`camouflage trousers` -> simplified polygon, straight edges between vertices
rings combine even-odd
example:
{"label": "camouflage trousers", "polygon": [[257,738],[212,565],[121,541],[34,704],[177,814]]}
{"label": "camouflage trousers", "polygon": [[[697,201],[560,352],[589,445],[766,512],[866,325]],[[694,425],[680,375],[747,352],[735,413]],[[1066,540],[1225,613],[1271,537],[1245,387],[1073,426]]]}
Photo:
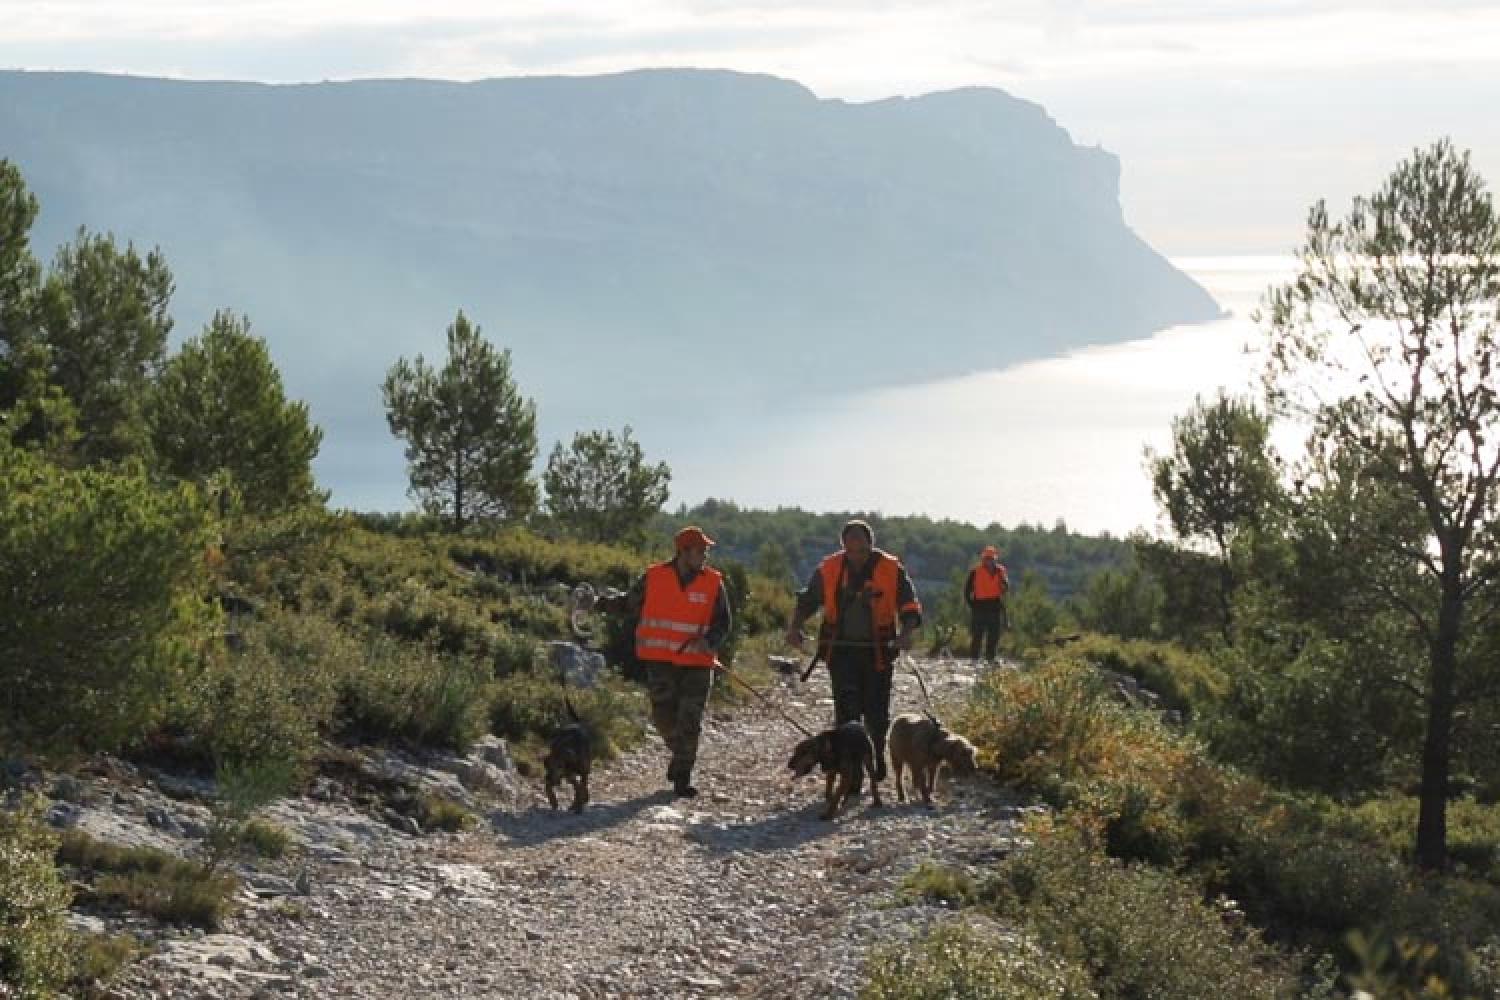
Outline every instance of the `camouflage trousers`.
{"label": "camouflage trousers", "polygon": [[646,664],[648,690],[651,703],[653,724],[672,754],[667,774],[669,780],[688,780],[695,765],[705,708],[712,685],[714,670],[702,667],[682,667],[671,664],[650,662]]}
{"label": "camouflage trousers", "polygon": [[874,650],[853,647],[835,647],[828,664],[835,710],[835,724],[859,720],[865,725],[876,753],[878,780],[883,780],[885,772],[885,748],[893,686],[893,672],[890,666],[877,671]]}

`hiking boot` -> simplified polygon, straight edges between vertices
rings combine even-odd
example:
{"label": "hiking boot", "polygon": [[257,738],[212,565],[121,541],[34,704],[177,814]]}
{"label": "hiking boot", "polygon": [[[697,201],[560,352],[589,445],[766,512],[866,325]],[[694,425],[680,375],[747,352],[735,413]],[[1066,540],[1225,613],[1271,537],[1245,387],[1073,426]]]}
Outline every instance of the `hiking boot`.
{"label": "hiking boot", "polygon": [[679,778],[674,781],[673,786],[674,795],[679,798],[695,798],[698,794],[698,789],[691,784],[689,779],[685,778]]}
{"label": "hiking boot", "polygon": [[887,775],[885,755],[882,753],[877,754],[875,761],[874,780],[877,782],[884,781]]}

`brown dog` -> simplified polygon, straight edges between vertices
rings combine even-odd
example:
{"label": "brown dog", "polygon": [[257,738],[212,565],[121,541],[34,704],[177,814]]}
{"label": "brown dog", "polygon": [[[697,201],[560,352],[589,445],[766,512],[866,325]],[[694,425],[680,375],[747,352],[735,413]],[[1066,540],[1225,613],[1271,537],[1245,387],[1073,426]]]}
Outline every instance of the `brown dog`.
{"label": "brown dog", "polygon": [[573,721],[556,732],[550,742],[549,750],[543,760],[545,771],[545,791],[551,807],[556,810],[559,806],[555,789],[566,779],[573,786],[574,794],[571,811],[580,814],[589,800],[588,782],[592,763],[592,741],[590,732],[565,696],[564,700],[569,714]]}
{"label": "brown dog", "polygon": [[932,807],[932,795],[938,770],[945,763],[956,776],[974,773],[977,765],[975,748],[968,740],[947,730],[934,716],[907,712],[894,719],[889,729],[888,744],[899,802],[906,802],[902,776],[904,767],[910,766],[915,790],[921,795],[924,806]]}
{"label": "brown dog", "polygon": [[849,800],[861,791],[865,774],[869,775],[873,806],[882,806],[875,774],[875,757],[873,745],[863,724],[857,721],[850,721],[830,730],[825,730],[798,743],[788,764],[795,777],[805,776],[815,767],[821,768],[826,780],[825,795],[826,806],[820,818],[824,820],[832,820]]}

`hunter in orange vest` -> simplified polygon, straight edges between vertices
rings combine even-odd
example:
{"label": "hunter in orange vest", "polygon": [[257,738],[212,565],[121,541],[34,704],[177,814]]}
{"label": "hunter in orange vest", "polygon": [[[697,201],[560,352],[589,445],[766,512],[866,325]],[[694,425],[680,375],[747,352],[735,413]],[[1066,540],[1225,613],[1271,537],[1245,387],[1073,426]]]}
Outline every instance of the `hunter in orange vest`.
{"label": "hunter in orange vest", "polygon": [[971,632],[970,655],[971,661],[978,662],[982,642],[986,662],[994,662],[998,641],[1006,623],[1005,599],[1008,593],[1008,573],[1005,566],[999,562],[999,550],[990,544],[982,550],[980,562],[969,573],[965,583],[964,596],[971,613]]}
{"label": "hunter in orange vest", "polygon": [[635,655],[645,666],[654,726],[672,755],[666,777],[678,797],[693,797],[698,793],[691,780],[697,754],[703,717],[717,662],[715,650],[729,632],[731,622],[729,604],[721,573],[706,566],[708,548],[715,543],[700,528],[687,526],[675,535],[673,559],[650,566],[631,589],[628,606],[636,613]]}
{"label": "hunter in orange vest", "polygon": [[800,593],[786,632],[786,641],[796,649],[803,648],[802,624],[821,609],[823,616],[818,635],[819,654],[829,667],[837,724],[855,720],[863,721],[876,750],[876,781],[884,779],[886,770],[884,749],[889,722],[893,663],[902,650],[909,650],[922,621],[921,606],[910,578],[897,557],[874,547],[874,530],[863,520],[852,520],[845,525],[841,534],[842,550],[823,559]]}

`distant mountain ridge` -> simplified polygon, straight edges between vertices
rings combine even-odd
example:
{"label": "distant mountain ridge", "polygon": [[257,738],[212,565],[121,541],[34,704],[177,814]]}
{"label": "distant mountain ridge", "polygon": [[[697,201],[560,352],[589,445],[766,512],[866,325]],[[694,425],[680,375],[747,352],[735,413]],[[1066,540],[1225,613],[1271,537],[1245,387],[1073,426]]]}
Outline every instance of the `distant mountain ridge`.
{"label": "distant mountain ridge", "polygon": [[1219,315],[1210,296],[1137,237],[1121,218],[1118,160],[1101,149],[1080,147],[1037,105],[985,88],[855,104],[821,99],[792,81],[722,71],[666,70],[580,78],[519,78],[467,83],[400,80],[277,86],[26,72],[0,72],[0,156],[18,163],[43,206],[33,243],[44,259],[81,224],[163,250],[177,278],[178,334],[192,334],[218,306],[248,313],[288,380],[326,430],[325,456],[357,434],[385,434],[375,386],[398,355],[440,356],[443,328],[462,307],[495,342],[514,349],[516,375],[555,433],[634,422],[639,429],[686,403],[757,406],[800,379],[799,391],[858,388],[980,371]]}

